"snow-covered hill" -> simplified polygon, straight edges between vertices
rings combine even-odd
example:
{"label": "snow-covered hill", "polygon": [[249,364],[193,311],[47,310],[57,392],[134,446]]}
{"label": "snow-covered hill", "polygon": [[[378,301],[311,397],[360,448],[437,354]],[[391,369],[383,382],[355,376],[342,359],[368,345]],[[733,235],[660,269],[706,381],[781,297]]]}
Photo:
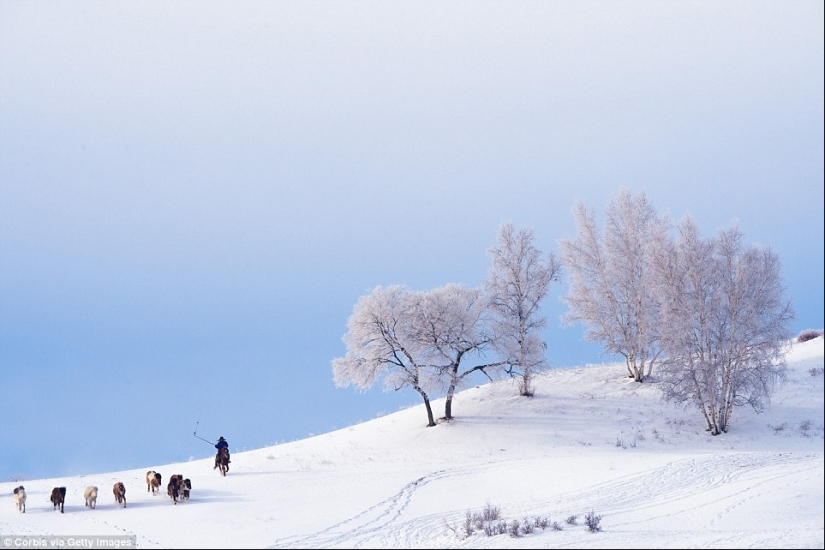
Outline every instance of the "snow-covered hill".
{"label": "snow-covered hill", "polygon": [[[139,548],[539,548],[543,547],[612,548],[822,548],[825,543],[823,443],[823,338],[793,345],[788,357],[790,376],[762,415],[742,408],[735,412],[731,433],[709,437],[698,411],[661,402],[655,383],[636,384],[623,376],[624,367],[616,364],[594,365],[542,374],[533,398],[518,397],[514,383],[503,381],[468,389],[457,395],[453,404],[454,422],[427,429],[423,406],[416,406],[334,432],[258,450],[234,453],[230,473],[223,478],[214,470],[211,457],[178,464],[147,464],[142,469],[83,476],[1,483],[0,493],[9,495],[0,510],[0,532],[4,548],[50,536],[131,536]],[[160,471],[165,483],[172,473],[192,479],[192,500],[175,505],[167,495],[147,493],[144,477],[148,469]],[[509,533],[491,536],[477,530],[469,537],[464,527],[467,516],[480,515],[484,510],[501,512],[495,525],[505,525]],[[54,511],[48,498],[54,485],[68,487],[64,514]],[[12,498],[13,487],[24,484],[28,495],[26,514],[18,513]],[[97,509],[85,508],[82,491],[89,484],[101,489]],[[127,486],[127,507],[118,508],[111,487],[119,480]],[[532,533],[510,535],[514,522],[540,524]],[[598,532],[590,532],[583,522],[587,513],[600,517]],[[106,453],[106,433],[87,443]],[[443,414],[443,400],[434,400],[434,412]],[[70,454],[69,448],[53,451]]]}

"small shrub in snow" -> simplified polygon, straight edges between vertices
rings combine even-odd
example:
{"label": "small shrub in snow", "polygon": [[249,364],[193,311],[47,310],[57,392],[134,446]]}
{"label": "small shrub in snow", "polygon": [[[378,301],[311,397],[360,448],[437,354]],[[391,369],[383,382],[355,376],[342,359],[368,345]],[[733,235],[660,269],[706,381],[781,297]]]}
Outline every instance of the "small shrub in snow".
{"label": "small shrub in snow", "polygon": [[820,366],[821,367],[813,367],[808,370],[809,374],[813,377],[819,376],[824,374],[825,373],[825,369],[824,368]]}
{"label": "small shrub in snow", "polygon": [[32,479],[23,474],[14,474],[9,476],[8,480],[12,482],[29,481]]}
{"label": "small shrub in snow", "polygon": [[496,527],[496,531],[498,535],[502,535],[507,533],[508,531],[508,523],[504,520],[500,520],[502,521],[499,521]]}
{"label": "small shrub in snow", "polygon": [[[474,513],[470,511],[466,512],[463,523],[460,527],[454,527],[445,521],[446,527],[460,538],[466,539],[481,531],[488,537],[499,535],[509,534],[514,537],[518,537],[534,533],[537,528],[545,529],[550,525],[550,521],[545,517],[537,516],[532,520],[526,518],[509,522],[501,518],[501,512],[499,508],[488,503],[482,510]],[[560,526],[554,530],[561,530]]]}
{"label": "small shrub in snow", "polygon": [[675,434],[680,434],[680,429],[684,426],[685,422],[683,419],[669,419],[665,422],[671,427]]}
{"label": "small shrub in snow", "polygon": [[771,426],[775,433],[777,435],[786,429],[787,425],[785,422],[781,424],[775,426]]}
{"label": "small shrub in snow", "polygon": [[799,432],[800,432],[807,435],[807,434],[810,429],[812,424],[810,420],[805,420],[801,422],[800,423],[798,427]]}
{"label": "small shrub in snow", "polygon": [[552,529],[555,531],[561,531],[563,530],[563,526],[558,523],[559,522],[554,521],[552,524]]}
{"label": "small shrub in snow", "polygon": [[475,532],[473,524],[473,517],[470,511],[467,511],[464,522],[463,527],[464,536],[467,537],[472,536]]}
{"label": "small shrub in snow", "polygon": [[[467,511],[462,529],[466,538],[472,535],[477,531],[482,531],[488,536],[499,534],[500,527],[494,523],[501,518],[501,513],[499,508],[489,503],[479,512],[475,513]],[[505,526],[504,532],[507,531]]]}
{"label": "small shrub in snow", "polygon": [[797,342],[800,343],[804,342],[823,336],[823,329],[806,329],[801,332],[797,337]]}
{"label": "small shrub in snow", "polygon": [[451,525],[444,519],[443,521],[445,526],[457,536],[463,539],[468,537],[469,535],[466,534],[466,532],[462,534],[459,533],[458,529],[457,529]]}
{"label": "small shrub in snow", "polygon": [[519,520],[513,520],[509,525],[509,532],[511,537],[515,538],[519,538],[521,535],[521,525]]}
{"label": "small shrub in snow", "polygon": [[533,533],[535,529],[535,524],[526,518],[522,522],[521,530],[523,535],[528,535]]}
{"label": "small shrub in snow", "polygon": [[501,518],[501,513],[499,508],[488,503],[485,507],[482,512],[482,517],[483,521],[490,522],[497,520]]}
{"label": "small shrub in snow", "polygon": [[479,513],[472,515],[472,522],[476,529],[481,530],[488,531],[488,528],[492,529],[492,523],[501,517],[500,509],[492,504],[488,503],[483,510]]}
{"label": "small shrub in snow", "polygon": [[585,524],[590,532],[596,532],[601,531],[600,522],[601,520],[601,516],[596,516],[592,510],[587,514],[585,516]]}
{"label": "small shrub in snow", "polygon": [[577,516],[575,515],[571,515],[566,519],[566,523],[570,525],[576,525],[577,520]]}
{"label": "small shrub in snow", "polygon": [[624,449],[631,448],[636,448],[636,439],[633,440],[629,443],[624,442],[624,440],[620,438],[617,438],[616,443],[616,447]]}

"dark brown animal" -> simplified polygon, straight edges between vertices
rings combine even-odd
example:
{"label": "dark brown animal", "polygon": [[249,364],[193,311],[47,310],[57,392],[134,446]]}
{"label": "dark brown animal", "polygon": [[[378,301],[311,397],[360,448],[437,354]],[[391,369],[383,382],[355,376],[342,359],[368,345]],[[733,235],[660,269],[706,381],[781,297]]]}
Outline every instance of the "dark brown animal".
{"label": "dark brown animal", "polygon": [[228,448],[222,448],[216,457],[216,468],[217,466],[224,477],[228,471],[230,458],[229,452]]}
{"label": "dark brown animal", "polygon": [[126,502],[125,491],[126,493],[125,485],[121,482],[116,482],[113,487],[113,492],[115,499],[116,503],[122,505],[122,507],[126,508]]}
{"label": "dark brown animal", "polygon": [[66,491],[66,487],[55,487],[52,491],[50,499],[53,504],[53,509],[59,509],[62,514],[64,511],[64,506]]}
{"label": "dark brown animal", "polygon": [[167,494],[173,499],[173,503],[176,504],[180,494],[180,481],[182,481],[182,476],[176,475],[172,475],[167,486]]}

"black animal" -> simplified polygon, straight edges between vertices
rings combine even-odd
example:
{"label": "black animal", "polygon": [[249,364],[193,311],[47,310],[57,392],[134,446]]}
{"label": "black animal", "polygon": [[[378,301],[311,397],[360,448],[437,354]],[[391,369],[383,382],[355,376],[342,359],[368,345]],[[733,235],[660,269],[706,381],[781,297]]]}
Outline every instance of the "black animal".
{"label": "black animal", "polygon": [[59,509],[62,514],[64,511],[64,504],[66,492],[66,487],[55,487],[52,491],[50,499],[53,504],[53,509]]}

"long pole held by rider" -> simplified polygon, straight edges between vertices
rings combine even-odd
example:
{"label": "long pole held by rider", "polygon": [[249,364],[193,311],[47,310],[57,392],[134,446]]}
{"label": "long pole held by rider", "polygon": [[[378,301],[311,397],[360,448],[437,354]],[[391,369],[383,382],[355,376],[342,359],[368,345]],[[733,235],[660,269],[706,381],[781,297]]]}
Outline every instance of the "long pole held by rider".
{"label": "long pole held by rider", "polygon": [[194,437],[195,437],[214,446],[216,444],[212,442],[201,437],[197,435],[197,431],[199,422],[200,421],[196,422],[196,427],[194,433],[193,432]]}
{"label": "long pole held by rider", "polygon": [[197,431],[199,423],[199,421],[196,422],[196,427],[193,433],[193,436],[199,439],[212,445],[217,449],[217,453],[215,457],[215,468],[217,468],[218,464],[221,454],[224,450],[226,455],[226,461],[225,468],[228,472],[228,463],[230,463],[228,444],[223,436],[219,437],[218,442],[213,444],[212,442],[201,437],[197,435]]}

